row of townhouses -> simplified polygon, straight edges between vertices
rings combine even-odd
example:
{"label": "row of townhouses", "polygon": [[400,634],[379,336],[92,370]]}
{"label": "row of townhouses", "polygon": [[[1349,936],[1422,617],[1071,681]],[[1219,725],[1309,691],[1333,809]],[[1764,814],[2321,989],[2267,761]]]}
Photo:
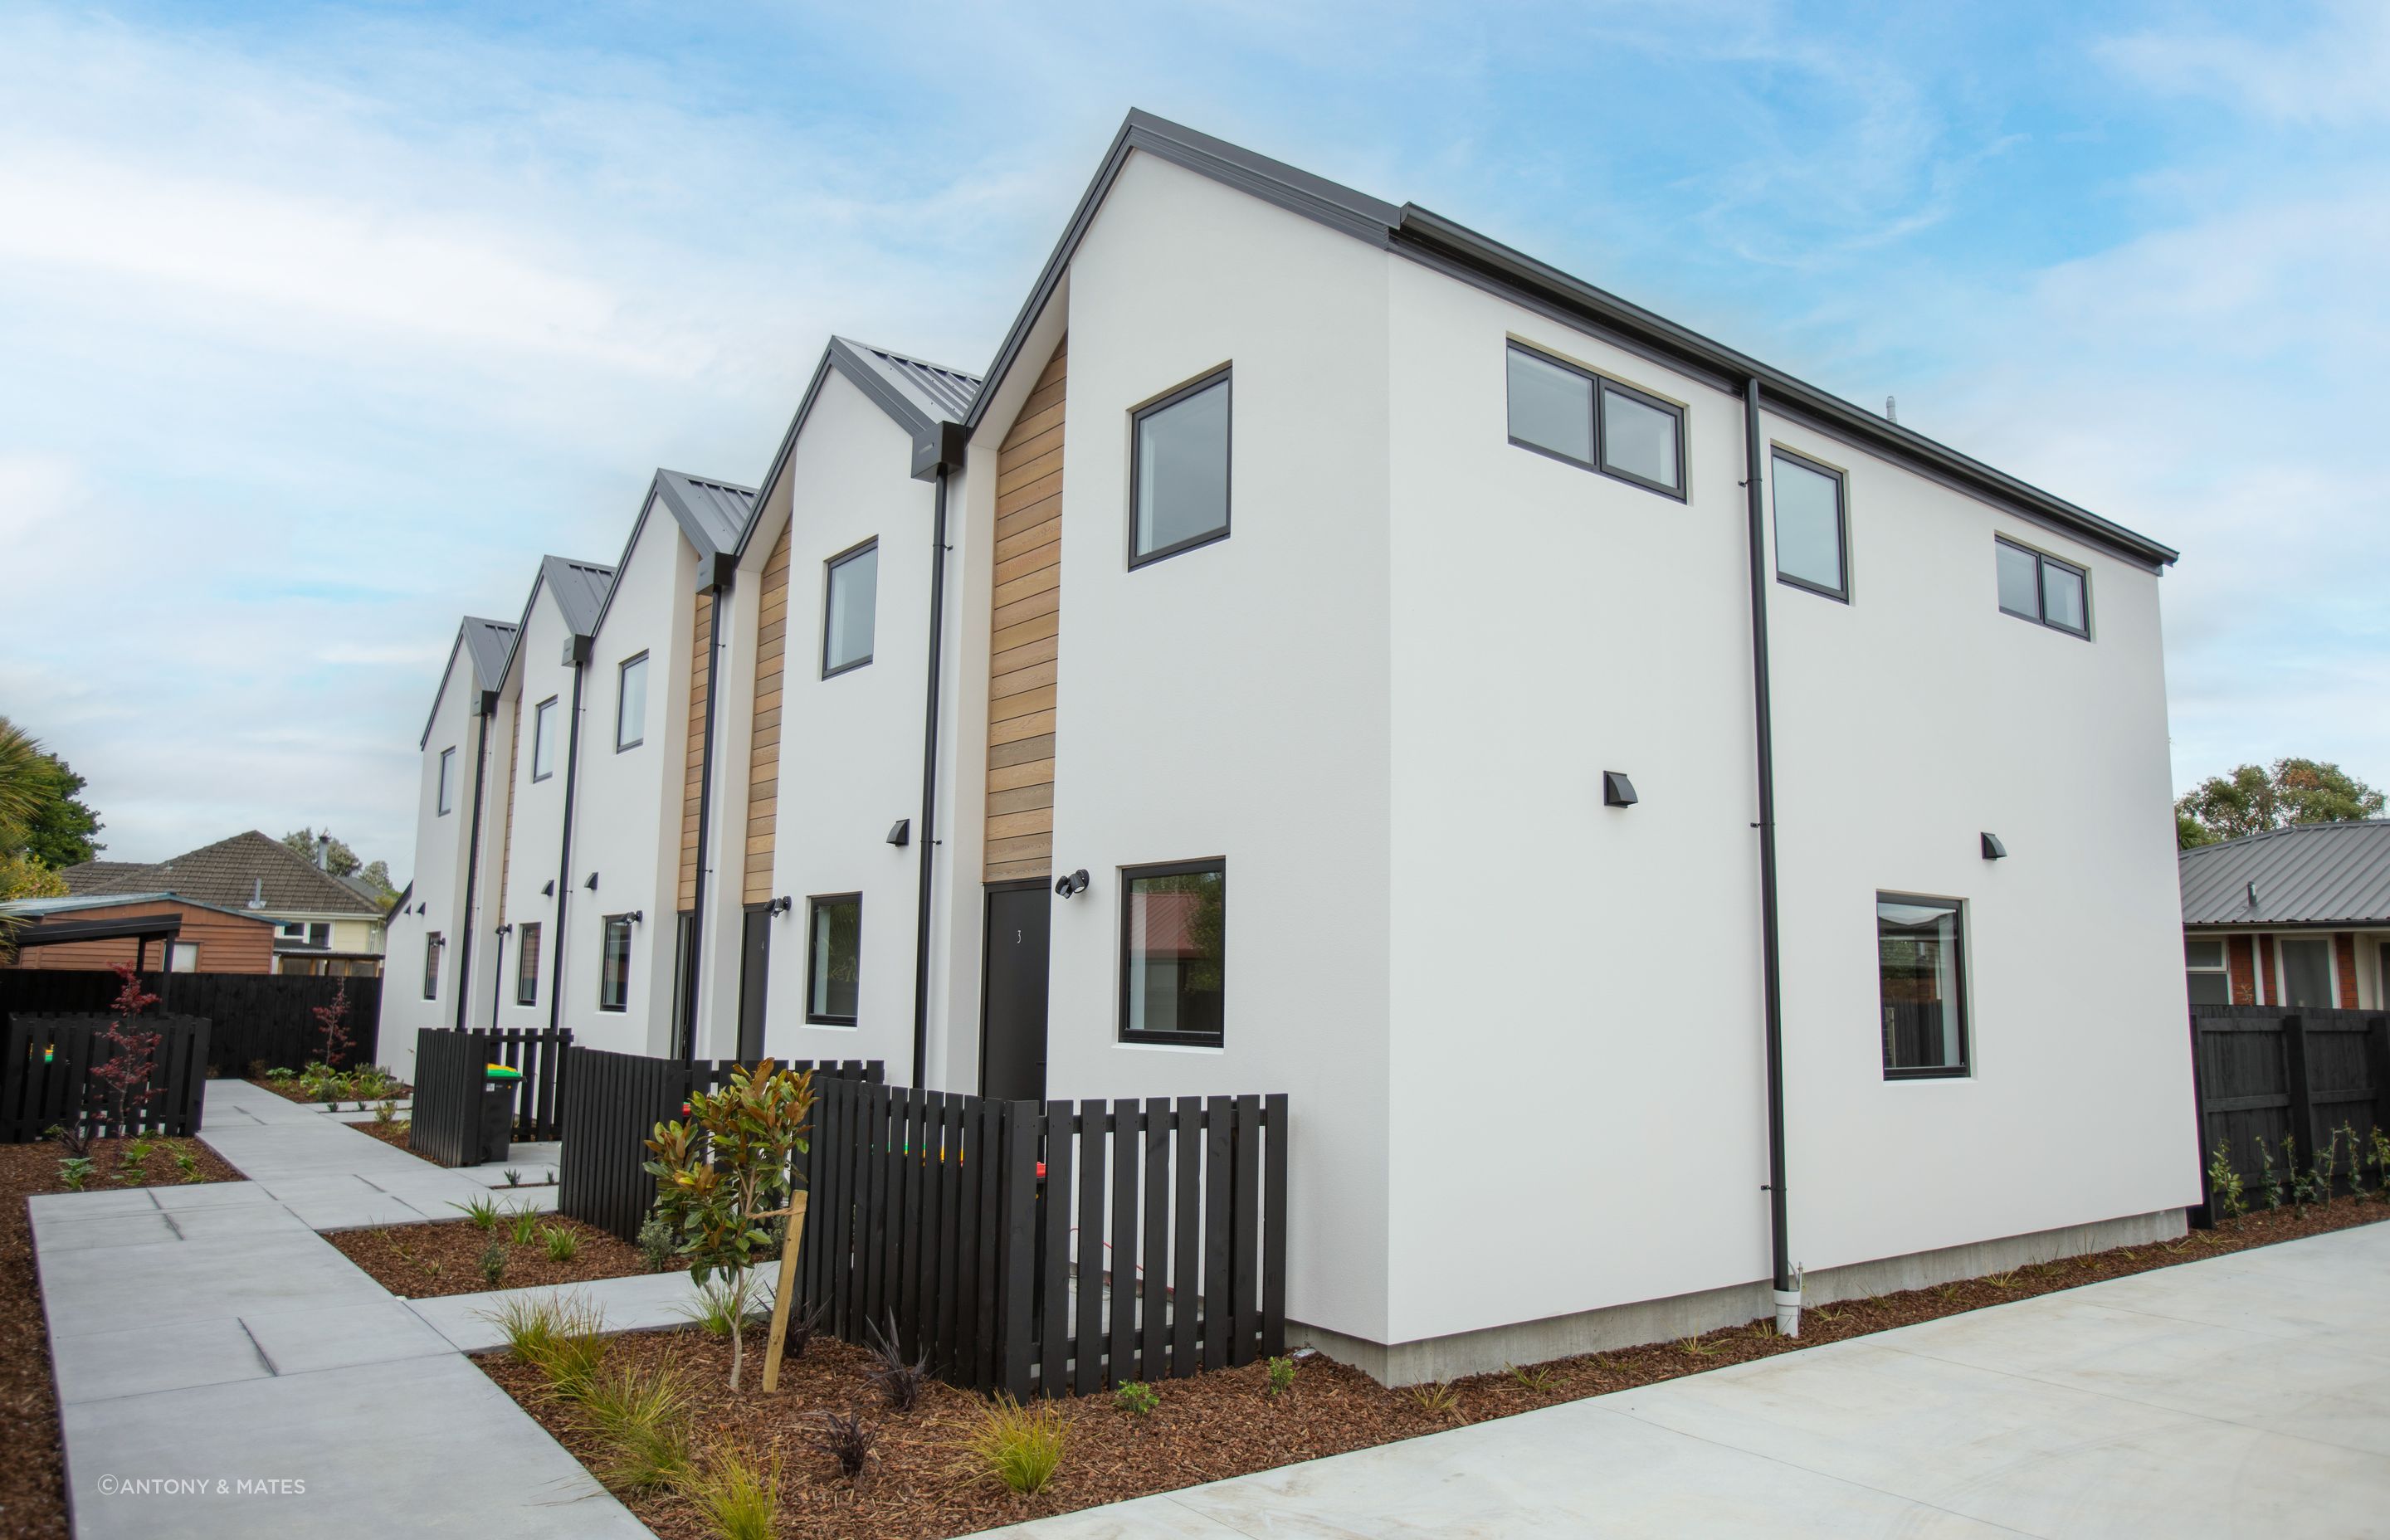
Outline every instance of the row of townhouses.
{"label": "row of townhouses", "polygon": [[519,617],[463,622],[425,728],[414,883],[391,925],[386,1042],[428,1026],[569,1026],[582,1044],[638,1054],[884,1059],[891,1081],[1020,1099],[1290,1092],[1293,1108],[1289,1307],[1300,1336],[1397,1381],[1689,1331],[1817,1300],[2178,1231],[2198,1190],[2161,650],[2162,545],[1420,208],[1389,204],[1152,117],[1131,114],[983,374],[833,339],[755,485],[659,470],[611,562],[546,558]]}

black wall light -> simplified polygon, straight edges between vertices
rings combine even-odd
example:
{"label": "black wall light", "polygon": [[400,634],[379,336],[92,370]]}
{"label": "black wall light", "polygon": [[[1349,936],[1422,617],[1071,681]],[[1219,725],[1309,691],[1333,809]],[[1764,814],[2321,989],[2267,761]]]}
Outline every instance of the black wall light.
{"label": "black wall light", "polygon": [[2005,858],[2008,853],[2002,841],[1997,835],[1990,832],[1984,832],[1980,834],[1982,858],[1988,861]]}
{"label": "black wall light", "polygon": [[770,900],[766,907],[767,916],[777,916],[790,912],[793,908],[793,899],[786,894]]}
{"label": "black wall light", "polygon": [[556,887],[555,879],[548,879],[543,886],[543,896],[554,898]]}
{"label": "black wall light", "polygon": [[644,911],[632,911],[623,918],[635,924],[644,923]]}
{"label": "black wall light", "polygon": [[1090,884],[1089,875],[1086,869],[1081,868],[1056,880],[1055,891],[1058,896],[1066,900],[1087,890]]}
{"label": "black wall light", "polygon": [[585,885],[587,890],[593,892],[597,890],[598,885],[598,872],[593,871],[589,876]]}
{"label": "black wall light", "polygon": [[1616,771],[1604,771],[1603,776],[1603,802],[1605,806],[1623,807],[1635,805],[1639,800],[1627,773]]}
{"label": "black wall light", "polygon": [[909,843],[909,833],[910,822],[909,818],[900,818],[892,826],[886,838],[886,843],[900,848],[906,847]]}

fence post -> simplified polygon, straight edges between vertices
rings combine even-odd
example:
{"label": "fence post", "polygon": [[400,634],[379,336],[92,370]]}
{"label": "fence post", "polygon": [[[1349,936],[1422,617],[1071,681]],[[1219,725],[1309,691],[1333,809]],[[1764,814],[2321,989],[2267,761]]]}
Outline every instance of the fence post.
{"label": "fence post", "polygon": [[1017,1101],[1004,1104],[1001,1221],[999,1232],[1001,1300],[997,1326],[997,1378],[1000,1387],[1017,1401],[1026,1401],[1031,1393],[1031,1308],[1034,1252],[1034,1224],[1036,1208],[1035,1171],[1043,1122],[1037,1102]]}
{"label": "fence post", "polygon": [[2302,1168],[2313,1165],[2313,1109],[2306,1027],[2303,1015],[2294,1014],[2284,1018],[2281,1031],[2294,1160]]}
{"label": "fence post", "polygon": [[2193,1098],[2193,1114],[2201,1201],[2185,1213],[2190,1227],[2202,1230],[2214,1228],[2214,1195],[2210,1182],[2208,1140],[2211,1135],[2203,1066],[2200,1023],[2195,1008],[2188,1013]]}

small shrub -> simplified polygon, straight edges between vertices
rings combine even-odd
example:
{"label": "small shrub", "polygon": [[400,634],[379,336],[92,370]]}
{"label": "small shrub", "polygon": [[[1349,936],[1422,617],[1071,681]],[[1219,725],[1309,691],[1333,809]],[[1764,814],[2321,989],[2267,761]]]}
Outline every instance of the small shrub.
{"label": "small shrub", "polygon": [[2329,1206],[2332,1199],[2338,1159],[2340,1130],[2332,1130],[2325,1146],[2316,1151],[2311,1171],[2311,1189],[2317,1202]]}
{"label": "small shrub", "polygon": [[2366,1161],[2363,1142],[2351,1123],[2344,1123],[2338,1132],[2346,1138],[2348,1149],[2348,1172],[2347,1180],[2352,1197],[2361,1201],[2366,1192],[2364,1172]]}
{"label": "small shrub", "polygon": [[1992,1287],[2003,1290],[2010,1290],[2019,1287],[2022,1281],[2018,1274],[2012,1270],[1985,1276],[1981,1281]]}
{"label": "small shrub", "polygon": [[512,1212],[510,1218],[511,1239],[518,1245],[530,1245],[538,1238],[541,1228],[541,1216],[538,1211],[530,1208]]}
{"label": "small shrub", "polygon": [[507,1168],[504,1174],[508,1186],[512,1187],[520,1186],[521,1173],[518,1168]]}
{"label": "small shrub", "polygon": [[126,1143],[120,1151],[120,1163],[123,1166],[136,1170],[142,1168],[157,1148],[155,1142],[148,1139],[136,1138]]}
{"label": "small shrub", "polygon": [[866,1377],[880,1390],[890,1410],[907,1414],[919,1405],[930,1380],[928,1354],[926,1348],[919,1358],[908,1363],[903,1356],[893,1310],[884,1334],[875,1323],[866,1321],[869,1350],[877,1361]]}
{"label": "small shrub", "polygon": [[1538,1393],[1548,1392],[1554,1387],[1554,1372],[1548,1367],[1539,1367],[1532,1369],[1523,1368],[1515,1365],[1506,1365],[1506,1372],[1523,1388]]}
{"label": "small shrub", "polygon": [[649,1272],[660,1273],[669,1270],[676,1258],[676,1243],[671,1224],[660,1217],[650,1216],[639,1228],[636,1242]]}
{"label": "small shrub", "polygon": [[396,1105],[394,1099],[384,1099],[376,1104],[374,1110],[375,1122],[379,1124],[387,1125],[395,1122]]}
{"label": "small shrub", "polygon": [[452,1203],[448,1206],[459,1209],[477,1228],[486,1231],[494,1230],[501,1215],[498,1208],[493,1200],[485,1197],[478,1197],[468,1204]]}
{"label": "small shrub", "polygon": [[251,1063],[252,1075],[261,1077],[276,1084],[287,1083],[294,1077],[294,1072],[286,1067],[266,1068],[263,1059],[253,1059]]}
{"label": "small shrub", "polygon": [[1457,1392],[1448,1381],[1438,1381],[1411,1386],[1408,1392],[1420,1409],[1432,1416],[1443,1417],[1451,1415],[1457,1411],[1458,1400]]}
{"label": "small shrub", "polygon": [[603,1311],[578,1292],[534,1299],[512,1300],[482,1316],[496,1326],[507,1341],[512,1356],[541,1370],[559,1393],[576,1398],[593,1385],[607,1353]]}
{"label": "small shrub", "polygon": [[577,1234],[569,1228],[543,1226],[538,1234],[549,1261],[560,1264],[570,1263],[577,1257],[579,1242]]}
{"label": "small shrub", "polygon": [[2371,1161],[2375,1170],[2375,1195],[2378,1201],[2390,1202],[2390,1133],[2378,1126],[2371,1134]]}
{"label": "small shrub", "polygon": [[185,1183],[195,1183],[202,1180],[202,1174],[196,1157],[186,1150],[178,1150],[173,1153],[173,1160]]}
{"label": "small shrub", "polygon": [[484,1280],[494,1288],[501,1282],[509,1259],[508,1248],[502,1239],[494,1235],[477,1261]]}
{"label": "small shrub", "polygon": [[1269,1358],[1266,1365],[1266,1394],[1272,1397],[1279,1396],[1291,1390],[1296,1375],[1297,1367],[1294,1360],[1287,1355]]}
{"label": "small shrub", "polygon": [[690,1471],[690,1438],[686,1387],[679,1374],[669,1367],[648,1371],[625,1366],[610,1373],[592,1371],[578,1396],[578,1407],[585,1423],[607,1445],[594,1468],[601,1482],[614,1491],[647,1492],[677,1485]]}
{"label": "small shrub", "polygon": [[2260,1159],[2261,1170],[2259,1174],[2260,1189],[2269,1210],[2280,1210],[2283,1200],[2283,1189],[2280,1173],[2275,1169],[2268,1145],[2261,1139],[2256,1142],[2255,1148]]}
{"label": "small shrub", "polygon": [[2227,1217],[2237,1223],[2245,1213],[2247,1207],[2242,1178],[2232,1164],[2229,1141],[2218,1140],[2208,1169],[2209,1185],[2214,1200]]}
{"label": "small shrub", "polygon": [[1678,1341],[1676,1344],[1679,1351],[1693,1356],[1713,1356],[1717,1351],[1717,1347],[1699,1336],[1691,1336]]}
{"label": "small shrub", "polygon": [[60,1161],[60,1179],[67,1191],[83,1191],[95,1168],[95,1162],[88,1156],[72,1156]]}
{"label": "small shrub", "polygon": [[89,1135],[79,1126],[72,1128],[55,1124],[45,1131],[44,1137],[57,1144],[66,1157],[82,1158],[89,1155],[91,1141]]}
{"label": "small shrub", "polygon": [[720,1444],[708,1453],[700,1468],[683,1480],[681,1488],[700,1515],[709,1534],[722,1540],[773,1540],[778,1498],[779,1466],[777,1459],[760,1464],[737,1447]]}
{"label": "small shrub", "polygon": [[877,1431],[864,1421],[858,1413],[851,1410],[845,1413],[823,1413],[818,1416],[819,1430],[808,1442],[812,1447],[829,1456],[836,1463],[842,1475],[851,1482],[860,1477],[877,1437]]}
{"label": "small shrub", "polygon": [[1160,1404],[1159,1394],[1150,1384],[1140,1381],[1128,1381],[1118,1387],[1114,1397],[1116,1405],[1124,1411],[1140,1418],[1150,1415]]}
{"label": "small shrub", "polygon": [[783,1339],[783,1359],[791,1362],[802,1358],[813,1337],[816,1333],[827,1302],[818,1302],[810,1306],[799,1306],[792,1301]]}
{"label": "small shrub", "polygon": [[742,1327],[754,1324],[759,1315],[757,1290],[753,1283],[735,1283],[728,1277],[717,1277],[698,1286],[693,1301],[682,1307],[679,1313],[703,1328],[708,1335],[721,1339],[731,1339]]}
{"label": "small shrub", "polygon": [[1001,1395],[982,1409],[965,1443],[967,1462],[975,1471],[1017,1495],[1031,1495],[1048,1485],[1065,1453],[1068,1424],[1055,1405],[1046,1401],[1026,1409],[1008,1395]]}

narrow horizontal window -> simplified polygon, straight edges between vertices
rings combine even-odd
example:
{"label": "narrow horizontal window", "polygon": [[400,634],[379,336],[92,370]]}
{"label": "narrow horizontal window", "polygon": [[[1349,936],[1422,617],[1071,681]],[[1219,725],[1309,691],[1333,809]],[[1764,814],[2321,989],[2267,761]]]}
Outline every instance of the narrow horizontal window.
{"label": "narrow horizontal window", "polygon": [[1225,371],[1175,392],[1134,414],[1131,568],[1227,536],[1230,520],[1231,379]]}
{"label": "narrow horizontal window", "polygon": [[859,999],[860,893],[818,896],[810,900],[807,1020],[810,1023],[851,1026],[856,1023]]}
{"label": "narrow horizontal window", "polygon": [[1123,1041],[1217,1045],[1224,1034],[1225,862],[1207,861],[1124,870],[1121,1033]]}
{"label": "narrow horizontal window", "polygon": [[829,560],[827,569],[822,676],[826,678],[871,662],[875,640],[877,548],[875,540]]}
{"label": "narrow horizontal window", "polygon": [[648,655],[643,653],[621,663],[619,672],[616,746],[618,753],[643,744],[647,698]]}
{"label": "narrow horizontal window", "polygon": [[532,778],[534,782],[547,778],[554,771],[554,724],[559,702],[555,696],[538,703],[534,710],[533,749],[532,758]]}
{"label": "narrow horizontal window", "polygon": [[1996,536],[1996,555],[1998,605],[2003,612],[2088,638],[2088,573],[2081,568]]}
{"label": "narrow horizontal window", "polygon": [[1888,1079],[1964,1075],[1968,1071],[1960,904],[1951,901],[1879,892],[1877,901],[1883,1074]]}
{"label": "narrow horizontal window", "polygon": [[625,915],[605,917],[602,921],[599,982],[598,1009],[617,1013],[626,1010],[631,971],[631,918]]}
{"label": "narrow horizontal window", "polygon": [[1780,449],[1773,454],[1772,477],[1778,575],[1781,581],[1836,598],[1848,598],[1843,474],[1820,464]]}
{"label": "narrow horizontal window", "polygon": [[1681,498],[1684,485],[1685,427],[1682,408],[1632,387],[1559,362],[1512,343],[1507,354],[1508,437],[1510,443],[1611,477]]}

